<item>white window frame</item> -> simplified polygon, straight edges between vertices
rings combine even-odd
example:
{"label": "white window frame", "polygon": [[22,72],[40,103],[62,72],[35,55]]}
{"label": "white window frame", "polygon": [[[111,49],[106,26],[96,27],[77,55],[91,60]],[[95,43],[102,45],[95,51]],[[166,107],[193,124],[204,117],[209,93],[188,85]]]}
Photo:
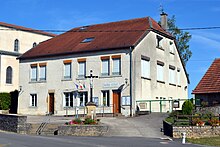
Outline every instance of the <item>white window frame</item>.
{"label": "white window frame", "polygon": [[162,37],[158,35],[156,36],[157,46],[156,44],[157,47],[162,49],[163,47],[163,37]]}
{"label": "white window frame", "polygon": [[173,54],[174,54],[174,53],[175,47],[174,49],[175,45],[171,40],[170,42],[170,53]]}
{"label": "white window frame", "polygon": [[[113,58],[112,61],[113,66],[112,67],[112,73],[113,77],[114,75],[118,76],[116,75],[121,75],[121,58]],[[118,63],[118,64],[115,63],[119,62]],[[116,68],[116,66],[117,66],[117,67]]]}
{"label": "white window frame", "polygon": [[142,78],[146,78],[150,79],[150,60],[142,58],[141,59],[141,76]]}
{"label": "white window frame", "polygon": [[[33,82],[38,80],[38,69],[37,65],[35,66],[31,66],[30,75],[31,75],[30,78],[32,82],[33,80]],[[34,75],[33,70],[36,70],[36,73]]]}
{"label": "white window frame", "polygon": [[[63,78],[66,79],[71,79],[72,77],[72,63],[71,62],[69,63],[64,63],[64,71]],[[68,66],[69,69],[67,69],[67,67],[68,65],[69,67]],[[66,71],[68,70],[68,72]]]}
{"label": "white window frame", "polygon": [[31,93],[30,96],[30,107],[37,107],[37,94],[35,93]]}
{"label": "white window frame", "polygon": [[177,69],[177,84],[179,87],[181,83],[179,82],[181,81],[180,79],[181,75],[180,77],[181,73],[181,70],[179,69]]}
{"label": "white window frame", "polygon": [[[104,90],[100,91],[102,92],[102,106],[110,107],[110,91],[108,90]],[[105,102],[104,100],[105,98]]]}
{"label": "white window frame", "polygon": [[82,61],[84,62],[78,62],[78,78],[85,78],[86,74],[86,61]]}
{"label": "white window frame", "polygon": [[176,84],[175,77],[176,79],[175,72],[175,68],[169,68],[169,83],[172,84]]}
{"label": "white window frame", "polygon": [[[110,69],[109,71],[110,67],[109,69],[110,66],[110,62],[109,59],[102,59],[101,62],[102,60],[102,65],[101,70],[102,68],[101,75],[104,76],[109,76],[110,71],[109,73]],[[107,67],[106,68],[106,66],[107,66]]]}
{"label": "white window frame", "polygon": [[74,106],[74,102],[75,100],[73,92],[64,92],[63,95],[64,95],[63,98],[63,106],[64,108],[68,107],[69,108],[73,108]]}
{"label": "white window frame", "polygon": [[39,68],[40,66],[40,71],[39,80],[42,81],[46,81],[46,74],[47,76],[46,69],[47,69],[46,65],[40,65]]}
{"label": "white window frame", "polygon": [[164,82],[164,65],[158,64],[157,65],[157,81]]}

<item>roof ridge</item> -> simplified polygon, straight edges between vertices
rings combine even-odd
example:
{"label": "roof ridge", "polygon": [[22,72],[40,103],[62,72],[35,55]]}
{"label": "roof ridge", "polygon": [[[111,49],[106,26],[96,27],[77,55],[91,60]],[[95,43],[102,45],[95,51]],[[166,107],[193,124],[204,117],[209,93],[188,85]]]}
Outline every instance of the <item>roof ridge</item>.
{"label": "roof ridge", "polygon": [[29,31],[33,31],[33,33],[35,33],[49,36],[54,37],[58,35],[51,33],[50,33],[43,31],[39,30],[26,27],[25,27],[18,25],[11,24],[3,22],[0,22],[0,26],[11,28],[18,29],[16,30]]}

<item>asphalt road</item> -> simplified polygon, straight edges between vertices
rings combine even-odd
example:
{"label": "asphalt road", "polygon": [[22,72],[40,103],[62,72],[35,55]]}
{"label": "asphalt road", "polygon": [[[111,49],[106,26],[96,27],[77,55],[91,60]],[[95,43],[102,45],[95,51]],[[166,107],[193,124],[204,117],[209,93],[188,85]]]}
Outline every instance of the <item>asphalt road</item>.
{"label": "asphalt road", "polygon": [[10,133],[0,132],[0,147],[79,147],[77,146],[84,147],[134,147],[132,146],[139,147],[175,147],[179,146],[190,147],[195,147],[199,145],[186,144],[182,144],[178,141],[173,141],[157,139],[152,138],[136,137],[84,137],[62,136],[54,136],[50,137],[40,136],[33,136],[25,135]]}

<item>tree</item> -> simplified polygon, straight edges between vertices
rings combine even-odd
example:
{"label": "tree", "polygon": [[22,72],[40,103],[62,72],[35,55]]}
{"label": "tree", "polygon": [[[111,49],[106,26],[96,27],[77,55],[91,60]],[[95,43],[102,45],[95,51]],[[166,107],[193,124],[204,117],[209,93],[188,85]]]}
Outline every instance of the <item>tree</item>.
{"label": "tree", "polygon": [[187,100],[183,103],[182,107],[182,111],[184,115],[191,115],[193,111],[193,107],[194,108],[192,101],[191,103],[191,100]]}
{"label": "tree", "polygon": [[188,44],[192,36],[191,35],[189,32],[185,32],[181,30],[175,25],[176,21],[175,15],[174,15],[170,18],[168,18],[168,30],[173,36],[174,38],[175,36],[177,47],[178,49],[184,65],[185,67],[188,60],[189,60],[192,55],[192,53],[189,48],[189,45]]}

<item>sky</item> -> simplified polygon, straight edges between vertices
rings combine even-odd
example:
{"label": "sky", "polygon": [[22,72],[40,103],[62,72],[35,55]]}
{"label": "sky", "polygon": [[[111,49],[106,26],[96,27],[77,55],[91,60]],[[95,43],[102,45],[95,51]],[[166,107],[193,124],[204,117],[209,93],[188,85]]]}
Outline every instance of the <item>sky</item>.
{"label": "sky", "polygon": [[[43,30],[69,30],[75,27],[101,23],[144,17],[149,16],[153,18],[154,20],[159,21],[160,17],[160,5],[162,5],[166,13],[168,13],[168,18],[175,14],[176,20],[176,25],[180,28],[195,28],[220,26],[220,0],[107,0],[34,0],[1,0],[0,21],[25,27]],[[214,29],[212,30],[188,30],[192,36],[192,38],[189,43],[192,56],[188,62],[186,68],[190,79],[189,90],[189,98],[192,97],[191,93],[203,76],[215,58],[220,58],[220,29]]]}

